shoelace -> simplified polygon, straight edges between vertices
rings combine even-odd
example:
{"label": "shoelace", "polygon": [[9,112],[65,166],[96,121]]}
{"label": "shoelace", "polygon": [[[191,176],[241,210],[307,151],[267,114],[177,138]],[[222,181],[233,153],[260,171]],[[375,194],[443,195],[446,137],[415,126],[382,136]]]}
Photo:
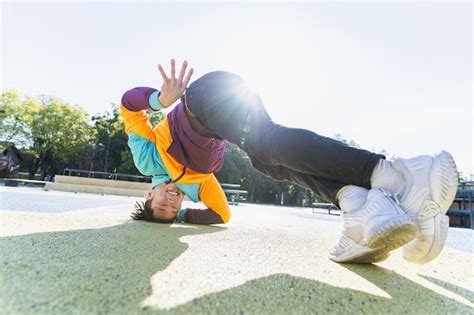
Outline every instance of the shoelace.
{"label": "shoelace", "polygon": [[400,205],[401,194],[393,194],[387,190],[382,188],[378,188],[378,190],[382,192],[384,195],[385,196],[389,198],[395,202],[399,207]]}
{"label": "shoelace", "polygon": [[[419,216],[420,219],[430,218],[435,216],[440,213],[440,208],[438,204],[431,200],[425,200],[423,204],[423,208],[424,210]],[[401,207],[401,202],[402,194],[400,193],[393,195],[388,191],[384,189],[380,189],[386,196],[394,200],[399,207]]]}

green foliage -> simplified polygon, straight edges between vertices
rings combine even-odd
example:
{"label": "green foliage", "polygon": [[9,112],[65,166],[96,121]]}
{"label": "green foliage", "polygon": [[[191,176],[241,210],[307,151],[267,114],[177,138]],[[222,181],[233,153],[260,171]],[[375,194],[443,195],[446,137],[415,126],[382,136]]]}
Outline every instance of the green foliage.
{"label": "green foliage", "polygon": [[[0,101],[0,143],[13,144],[19,148],[23,158],[22,171],[27,171],[32,179],[36,172],[41,171],[41,177],[61,173],[65,167],[96,171],[117,172],[140,175],[135,167],[127,142],[128,138],[124,131],[123,123],[119,114],[119,107],[113,103],[110,111],[95,115],[90,118],[83,108],[75,106],[53,97],[47,96],[34,97],[24,96],[15,91],[9,91],[1,94]],[[164,119],[164,114],[160,112],[150,114],[150,122],[155,125]]]}
{"label": "green foliage", "polygon": [[121,157],[120,161],[121,161],[119,168],[117,170],[118,173],[129,174],[140,175],[140,174],[136,168],[133,161],[133,157],[130,150],[124,150],[122,151],[121,152]]}
{"label": "green foliage", "polygon": [[[93,152],[93,170],[98,170],[108,172],[115,172],[136,175],[140,175],[133,162],[132,156],[127,144],[128,138],[124,130],[124,126],[119,113],[119,108],[116,104],[112,104],[111,110],[94,116],[91,119],[96,131],[96,134],[91,144]],[[164,119],[164,114],[160,112],[149,113],[151,125],[156,125]]]}
{"label": "green foliage", "polygon": [[1,94],[0,99],[0,140],[15,143],[21,145],[25,145],[30,144],[31,140],[30,135],[31,135],[31,131],[30,127],[36,113],[38,112],[41,105],[37,100],[30,98],[21,96],[17,91],[10,91]]}
{"label": "green foliage", "polygon": [[83,109],[52,97],[42,96],[35,98],[21,96],[15,91],[2,93],[0,107],[2,126],[0,136],[1,140],[12,142],[21,149],[29,163],[28,170],[33,176],[40,166],[43,177],[50,169],[76,156],[78,152],[83,149],[93,136],[93,131],[88,122],[89,116]]}
{"label": "green foliage", "polygon": [[121,158],[121,152],[127,148],[127,136],[124,131],[123,125],[120,119],[118,106],[113,104],[110,112],[107,112],[93,116],[91,120],[94,125],[96,134],[91,144],[93,152],[94,166],[93,170],[108,171],[115,170],[120,166]]}
{"label": "green foliage", "polygon": [[88,122],[88,115],[84,109],[70,105],[52,97],[43,97],[41,100],[41,106],[28,123],[31,130],[31,136],[35,147],[42,151],[49,151],[56,156],[63,156],[67,158],[73,154],[93,137],[93,131]]}
{"label": "green foliage", "polygon": [[354,141],[349,139],[344,138],[341,134],[337,133],[336,135],[335,133],[334,139],[335,139],[348,145],[349,146],[357,148],[361,148],[359,147],[361,146]]}
{"label": "green foliage", "polygon": [[148,116],[149,114],[149,120],[152,126],[156,126],[157,125],[165,118],[165,114],[163,112],[159,112],[149,111]]}
{"label": "green foliage", "polygon": [[242,190],[246,190],[249,192],[247,197],[249,201],[255,202],[266,203],[281,204],[283,195],[283,204],[301,204],[306,189],[285,181],[277,181],[253,168],[250,160],[246,154],[237,146],[228,142],[226,148],[224,165],[221,171],[217,172],[216,176],[221,183],[225,183],[240,184]]}

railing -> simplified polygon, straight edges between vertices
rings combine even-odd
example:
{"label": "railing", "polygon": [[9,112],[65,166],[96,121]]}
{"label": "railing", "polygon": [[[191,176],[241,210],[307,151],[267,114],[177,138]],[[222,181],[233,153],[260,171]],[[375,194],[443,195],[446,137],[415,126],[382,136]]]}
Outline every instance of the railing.
{"label": "railing", "polygon": [[473,207],[474,191],[474,181],[468,181],[464,182],[460,182],[453,204],[451,207],[452,209],[448,210],[447,214],[450,215],[460,216],[461,224],[463,226],[463,217],[468,216],[469,218],[470,228],[474,230],[474,211]]}
{"label": "railing", "polygon": [[330,203],[312,203],[312,209],[313,213],[317,213],[318,212],[314,210],[317,209],[324,209],[328,211],[328,214],[333,215],[340,215],[340,213],[339,212],[334,214],[335,213],[331,213],[331,210],[340,210],[334,204]]}
{"label": "railing", "polygon": [[235,189],[235,188],[239,188],[242,186],[239,184],[220,183],[222,184],[220,184],[224,191],[230,204],[233,205],[237,205],[242,201],[246,201],[246,198],[240,195],[245,195],[249,192],[248,191]]}
{"label": "railing", "polygon": [[139,182],[146,182],[151,183],[151,177],[144,176],[134,175],[119,173],[114,173],[98,171],[90,171],[75,169],[65,168],[62,175],[69,176],[76,176],[94,178],[108,179],[113,180],[125,180]]}
{"label": "railing", "polygon": [[[151,182],[151,177],[118,173],[114,173],[99,171],[91,171],[76,169],[66,168],[63,172],[63,176],[75,176],[93,178],[107,179],[114,180],[125,180],[139,182]],[[240,190],[236,189],[242,186],[239,184],[222,183],[221,186],[222,186],[230,204],[234,205],[238,205],[240,201],[244,201],[247,199],[242,195],[246,195],[248,192],[244,190]]]}

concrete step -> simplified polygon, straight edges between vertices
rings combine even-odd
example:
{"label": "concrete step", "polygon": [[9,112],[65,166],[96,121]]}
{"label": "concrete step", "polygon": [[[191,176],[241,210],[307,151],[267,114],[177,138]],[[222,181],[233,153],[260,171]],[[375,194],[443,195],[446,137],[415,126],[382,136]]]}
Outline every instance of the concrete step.
{"label": "concrete step", "polygon": [[115,187],[111,187],[88,185],[77,184],[61,183],[56,182],[52,183],[50,182],[45,185],[44,190],[54,190],[70,192],[85,193],[108,195],[132,196],[137,197],[145,197],[146,190],[150,188],[150,184],[147,185],[146,189],[135,189]]}
{"label": "concrete step", "polygon": [[107,187],[119,188],[137,190],[146,190],[151,187],[151,183],[136,182],[124,181],[120,180],[100,179],[83,177],[56,175],[55,178],[55,183],[67,184],[92,186]]}

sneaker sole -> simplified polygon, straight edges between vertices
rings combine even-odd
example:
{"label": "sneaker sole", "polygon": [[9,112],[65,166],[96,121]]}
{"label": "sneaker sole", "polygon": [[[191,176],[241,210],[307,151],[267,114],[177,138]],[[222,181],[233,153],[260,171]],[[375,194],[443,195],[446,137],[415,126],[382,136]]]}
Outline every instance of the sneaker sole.
{"label": "sneaker sole", "polygon": [[390,256],[390,252],[405,245],[414,239],[418,230],[417,225],[409,220],[402,224],[394,222],[391,227],[387,227],[381,231],[372,238],[369,247],[373,249],[373,251],[367,252],[357,256],[346,259],[342,262],[347,263],[377,263],[385,260]]}
{"label": "sneaker sole", "polygon": [[375,231],[369,231],[368,235],[367,242],[368,247],[374,249],[384,247],[391,251],[399,247],[403,246],[411,241],[415,238],[418,231],[418,227],[414,219],[404,215],[405,216],[401,216],[391,220],[387,224],[383,224],[381,228],[380,228]]}
{"label": "sneaker sole", "polygon": [[408,244],[404,249],[403,256],[405,260],[416,263],[421,264],[427,263],[431,261],[437,257],[441,252],[443,248],[446,241],[449,225],[449,217],[446,215],[442,215],[440,214],[432,218],[434,226],[434,233],[432,242],[430,247],[429,247],[424,254],[422,250],[424,246],[418,249],[418,242],[422,242],[417,240],[416,240]]}
{"label": "sneaker sole", "polygon": [[409,261],[421,264],[426,263],[436,258],[440,253],[446,241],[449,224],[449,219],[446,214],[454,199],[457,191],[458,183],[458,174],[455,162],[450,153],[442,151],[433,158],[433,162],[428,180],[429,190],[431,198],[438,207],[430,207],[429,204],[425,204],[423,209],[416,216],[419,226],[429,224],[433,224],[434,233],[432,242],[429,246],[419,238],[423,237],[422,232],[419,237],[409,244],[404,249],[404,258]]}
{"label": "sneaker sole", "polygon": [[344,261],[340,261],[340,263],[352,263],[365,264],[376,263],[384,261],[390,256],[389,250],[383,248],[381,249],[375,250],[357,257],[353,257]]}
{"label": "sneaker sole", "polygon": [[[408,213],[411,216],[416,216],[419,221],[423,221],[434,217],[439,214],[446,214],[453,201],[457,190],[458,182],[458,172],[453,158],[447,151],[442,151],[432,159],[432,163],[430,167],[430,171],[428,175],[427,182],[422,181],[420,185],[427,185],[427,191],[420,190],[420,193],[416,196],[410,198],[424,198],[423,194],[427,192],[431,198],[432,202],[428,202],[420,206],[421,209],[410,209]],[[423,167],[423,163],[415,161],[411,162],[394,163],[394,167],[403,173],[410,173],[410,168],[416,172],[418,170]],[[402,208],[405,201],[402,200]],[[409,179],[410,182],[415,179]],[[432,205],[433,201],[436,205]]]}
{"label": "sneaker sole", "polygon": [[333,261],[340,263],[362,263],[364,264],[380,262],[388,258],[390,254],[388,250],[384,248],[376,249],[371,249],[364,246],[360,246],[354,249],[349,252],[345,252],[344,254],[336,256],[334,255],[329,255],[329,258]]}
{"label": "sneaker sole", "polygon": [[[432,167],[432,171],[429,176],[430,192],[434,202],[439,205],[440,210],[439,214],[445,214],[451,205],[456,195],[458,184],[458,174],[455,162],[451,154],[445,151],[441,151],[439,155],[435,156]],[[432,217],[436,216],[438,214],[433,214]]]}
{"label": "sneaker sole", "polygon": [[417,240],[407,245],[404,249],[404,258],[408,261],[415,263],[422,264],[427,263],[435,259],[441,252],[446,242],[449,224],[449,218],[446,214],[454,199],[457,191],[458,183],[458,174],[455,162],[451,154],[445,151],[441,151],[435,158],[432,167],[432,171],[429,176],[430,192],[433,200],[439,207],[439,213],[430,213],[428,209],[418,217],[420,225],[428,224],[427,219],[432,222],[434,230],[433,240],[426,252],[416,248],[419,246],[424,247]]}
{"label": "sneaker sole", "polygon": [[399,218],[393,219],[387,224],[383,225],[383,227],[374,232],[369,240],[369,247],[361,245],[356,246],[350,251],[338,256],[330,255],[329,258],[334,261],[340,263],[374,263],[383,261],[389,257],[389,252],[405,245],[414,239],[418,230],[418,228],[414,220],[407,216],[402,216]]}

